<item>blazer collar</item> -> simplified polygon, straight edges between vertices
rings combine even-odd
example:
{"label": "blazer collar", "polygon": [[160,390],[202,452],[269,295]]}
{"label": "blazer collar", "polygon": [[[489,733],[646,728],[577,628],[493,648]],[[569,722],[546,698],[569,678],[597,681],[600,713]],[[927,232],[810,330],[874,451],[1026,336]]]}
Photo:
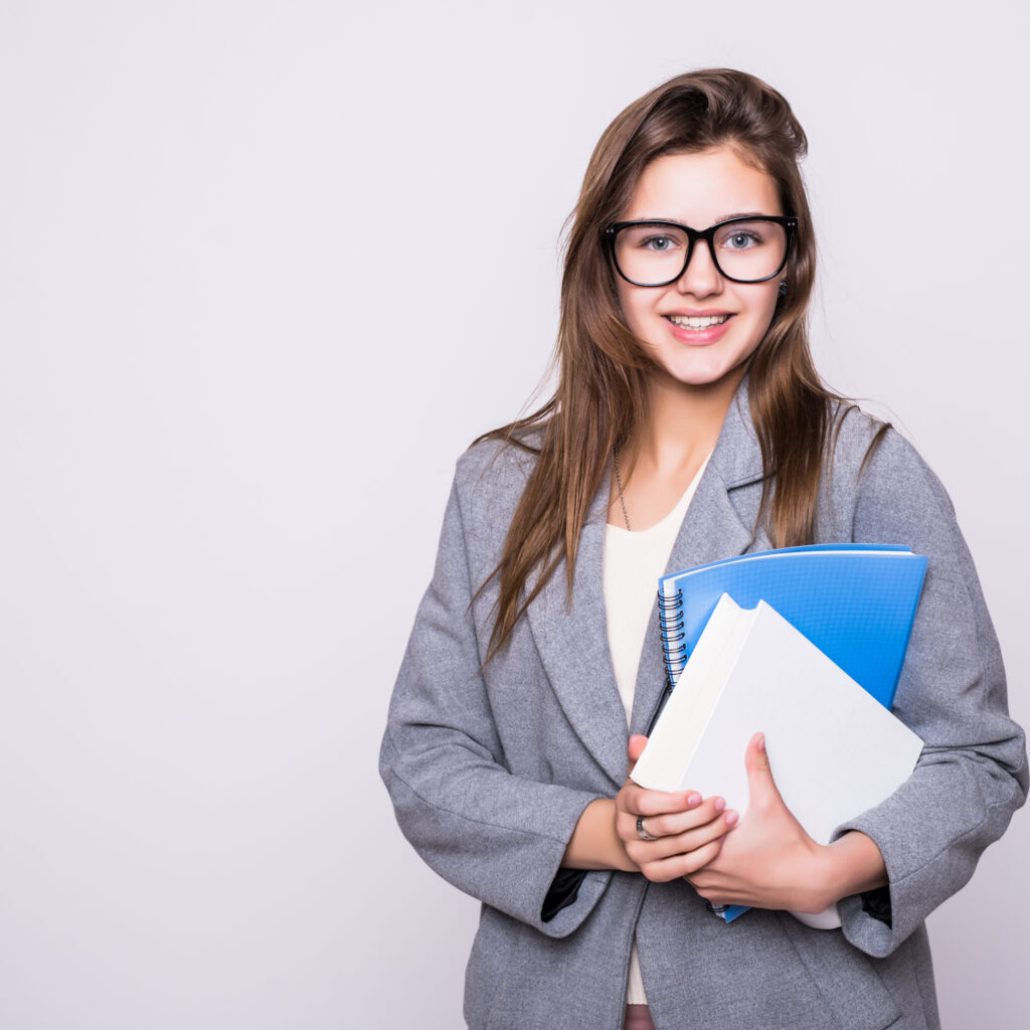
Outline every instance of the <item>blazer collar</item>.
{"label": "blazer collar", "polygon": [[[605,475],[593,500],[580,539],[571,598],[567,604],[565,566],[559,566],[528,611],[529,623],[550,681],[573,729],[616,786],[621,786],[627,771],[627,727],[609,650],[603,590],[603,557],[610,476]],[[746,380],[732,401],[714,451],[695,492],[671,552],[666,573],[741,553],[756,542],[750,526],[743,525],[730,499],[729,491],[762,478],[761,454],[750,416]],[[657,617],[649,623],[638,671],[631,723],[632,732],[644,732],[662,695],[664,672]]]}

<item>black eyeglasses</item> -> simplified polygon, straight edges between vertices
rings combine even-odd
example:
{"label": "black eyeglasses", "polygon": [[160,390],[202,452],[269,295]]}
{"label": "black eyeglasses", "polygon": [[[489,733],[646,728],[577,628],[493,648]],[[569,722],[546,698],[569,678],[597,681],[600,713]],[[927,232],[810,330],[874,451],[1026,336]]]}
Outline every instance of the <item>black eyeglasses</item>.
{"label": "black eyeglasses", "polygon": [[670,221],[638,221],[618,222],[604,228],[604,237],[617,272],[626,281],[636,286],[653,287],[669,285],[682,277],[688,266],[696,244],[701,239],[707,244],[715,265],[721,275],[736,283],[757,283],[769,280],[780,274],[786,263],[798,221],[796,217],[755,215],[727,219],[701,231]]}

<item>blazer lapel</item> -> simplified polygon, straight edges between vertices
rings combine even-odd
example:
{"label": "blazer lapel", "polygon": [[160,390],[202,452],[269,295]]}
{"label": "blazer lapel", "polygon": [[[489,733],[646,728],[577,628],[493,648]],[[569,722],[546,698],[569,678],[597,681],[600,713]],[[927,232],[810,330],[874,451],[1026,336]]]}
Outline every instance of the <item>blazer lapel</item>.
{"label": "blazer lapel", "polygon": [[608,492],[606,475],[594,499],[580,537],[571,601],[567,605],[565,566],[561,564],[528,610],[529,623],[550,682],[574,730],[616,786],[621,786],[627,771],[625,712],[618,692],[608,643],[602,568]]}
{"label": "blazer lapel", "polygon": [[[627,769],[625,715],[617,687],[609,648],[603,590],[603,558],[609,477],[605,476],[594,498],[580,537],[571,601],[567,602],[564,564],[557,569],[528,610],[529,623],[550,682],[574,731],[617,787],[624,781]],[[745,381],[730,406],[716,448],[699,483],[672,550],[666,571],[670,572],[741,553],[753,545],[761,546],[765,539],[742,522],[730,498],[730,490],[762,479],[761,455],[750,418]],[[663,692],[664,674],[656,608],[644,641],[638,672],[631,724],[633,732],[644,732]]]}

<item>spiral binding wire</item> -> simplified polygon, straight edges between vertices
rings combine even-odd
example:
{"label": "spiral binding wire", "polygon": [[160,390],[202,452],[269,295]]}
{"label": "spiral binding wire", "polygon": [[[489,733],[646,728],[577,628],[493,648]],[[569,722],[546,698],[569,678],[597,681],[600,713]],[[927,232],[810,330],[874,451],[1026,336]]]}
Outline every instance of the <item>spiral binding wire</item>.
{"label": "spiral binding wire", "polygon": [[658,597],[658,610],[666,678],[666,690],[672,690],[676,677],[685,665],[687,656],[684,628],[685,624],[682,612],[683,599],[682,588],[672,596],[666,596],[660,591]]}

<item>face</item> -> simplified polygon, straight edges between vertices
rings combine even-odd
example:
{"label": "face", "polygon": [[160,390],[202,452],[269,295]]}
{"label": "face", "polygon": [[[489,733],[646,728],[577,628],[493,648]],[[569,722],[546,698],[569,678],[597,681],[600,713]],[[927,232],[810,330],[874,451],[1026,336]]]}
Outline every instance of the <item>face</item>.
{"label": "face", "polygon": [[[649,347],[656,360],[673,379],[688,387],[705,387],[723,383],[734,386],[743,374],[744,363],[762,340],[773,318],[782,274],[762,283],[737,283],[721,276],[704,241],[697,241],[687,268],[679,279],[664,287],[638,287],[615,275],[623,315],[630,330]],[[775,182],[768,174],[742,161],[732,148],[723,146],[706,151],[662,156],[646,167],[620,220],[661,220],[677,222],[700,230],[731,217],[746,214],[782,215]]]}

